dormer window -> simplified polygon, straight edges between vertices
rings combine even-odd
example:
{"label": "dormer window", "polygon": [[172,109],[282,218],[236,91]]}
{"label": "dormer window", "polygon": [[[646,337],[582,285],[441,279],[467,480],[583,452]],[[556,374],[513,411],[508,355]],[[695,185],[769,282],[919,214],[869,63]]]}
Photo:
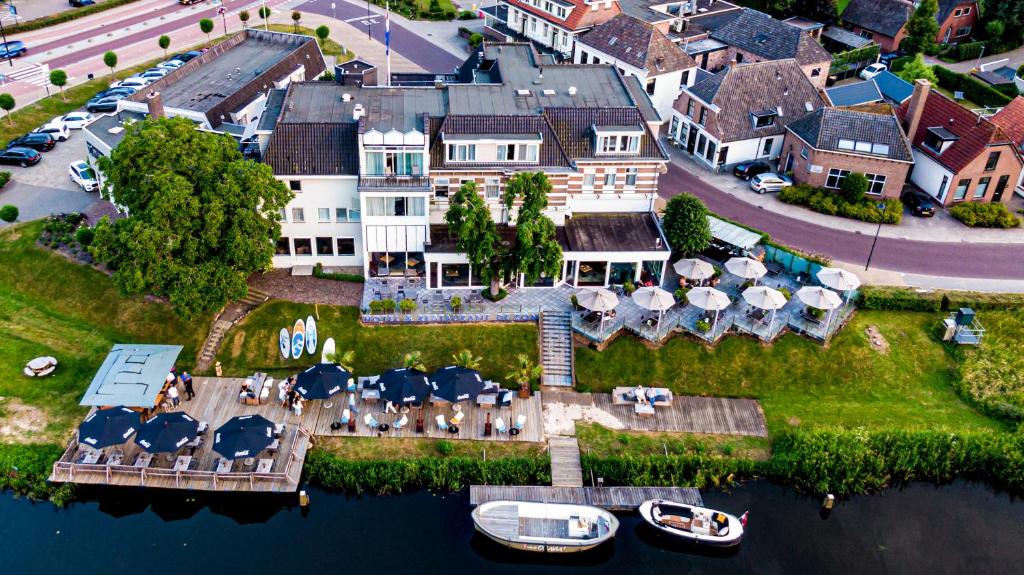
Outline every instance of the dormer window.
{"label": "dormer window", "polygon": [[939,154],[941,154],[960,138],[948,130],[941,127],[931,127],[926,130],[925,138],[923,142],[924,146]]}
{"label": "dormer window", "polygon": [[602,135],[598,136],[598,153],[604,154],[621,153],[637,153],[639,150],[639,135],[632,135],[623,134],[619,135]]}
{"label": "dormer window", "polygon": [[837,148],[846,151],[853,151],[868,154],[884,156],[888,156],[890,148],[887,144],[876,143],[859,140],[846,139],[840,138],[838,141]]}
{"label": "dormer window", "polygon": [[772,111],[757,112],[751,113],[752,120],[754,128],[764,128],[774,126],[777,118],[779,114],[777,110],[770,110]]}

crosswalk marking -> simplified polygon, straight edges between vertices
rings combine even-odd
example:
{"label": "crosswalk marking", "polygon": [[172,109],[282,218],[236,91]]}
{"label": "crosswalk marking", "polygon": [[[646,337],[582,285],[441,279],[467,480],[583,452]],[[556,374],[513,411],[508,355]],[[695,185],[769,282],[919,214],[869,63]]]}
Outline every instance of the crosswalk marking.
{"label": "crosswalk marking", "polygon": [[2,76],[4,83],[14,81],[20,81],[41,87],[46,87],[50,85],[49,78],[49,65],[45,64],[33,64],[20,68],[8,73],[0,72],[0,76]]}

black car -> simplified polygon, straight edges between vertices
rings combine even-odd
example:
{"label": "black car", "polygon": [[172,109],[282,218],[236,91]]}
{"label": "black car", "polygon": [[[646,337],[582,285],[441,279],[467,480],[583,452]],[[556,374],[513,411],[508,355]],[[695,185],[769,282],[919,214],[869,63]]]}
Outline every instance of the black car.
{"label": "black car", "polygon": [[54,148],[56,142],[50,133],[42,132],[33,132],[12,140],[8,144],[8,148],[18,147],[23,148],[30,148],[34,150],[45,152]]}
{"label": "black car", "polygon": [[935,215],[935,207],[932,198],[924,192],[913,190],[907,190],[901,194],[901,200],[911,211],[913,215],[921,217],[931,217]]}
{"label": "black car", "polygon": [[895,51],[880,55],[878,62],[882,64],[886,65],[887,68],[891,68],[891,64],[894,59],[900,58],[907,55],[904,51]]}
{"label": "black car", "polygon": [[86,110],[91,113],[100,112],[109,112],[117,110],[117,102],[127,97],[127,94],[113,94],[97,98],[94,98],[87,103]]}
{"label": "black car", "polygon": [[83,7],[93,5],[95,4],[94,0],[69,0],[69,5],[73,7]]}
{"label": "black car", "polygon": [[747,181],[754,177],[763,173],[771,172],[772,168],[766,162],[758,161],[739,163],[734,167],[733,174],[737,177]]}
{"label": "black car", "polygon": [[178,60],[185,63],[201,55],[203,52],[195,51],[190,51],[182,53],[176,54],[167,59],[169,60]]}
{"label": "black car", "polygon": [[0,152],[0,163],[19,165],[22,167],[26,167],[37,164],[42,159],[42,155],[37,151],[32,149],[21,147],[13,147]]}

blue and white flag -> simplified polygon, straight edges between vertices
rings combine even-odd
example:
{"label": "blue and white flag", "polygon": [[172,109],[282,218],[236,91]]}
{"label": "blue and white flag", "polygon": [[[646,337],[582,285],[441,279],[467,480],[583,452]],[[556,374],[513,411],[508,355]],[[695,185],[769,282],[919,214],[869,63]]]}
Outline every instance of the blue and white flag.
{"label": "blue and white flag", "polygon": [[389,3],[386,3],[385,33],[386,55],[389,56],[390,54],[390,17],[389,19],[390,12],[389,7]]}

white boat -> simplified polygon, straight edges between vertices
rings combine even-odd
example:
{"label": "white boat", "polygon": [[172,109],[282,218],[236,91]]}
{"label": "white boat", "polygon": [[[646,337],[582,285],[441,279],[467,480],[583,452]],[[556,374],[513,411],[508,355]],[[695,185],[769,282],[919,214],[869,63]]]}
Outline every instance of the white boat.
{"label": "white boat", "polygon": [[643,519],[657,530],[675,538],[709,546],[728,547],[739,544],[744,532],[747,514],[741,518],[719,511],[691,505],[662,500],[649,500],[642,503],[638,510]]}
{"label": "white boat", "polygon": [[499,500],[481,504],[473,510],[471,515],[477,530],[494,541],[509,548],[524,551],[547,553],[575,553],[590,550],[613,538],[619,526],[619,521],[612,513],[596,507],[581,505],[523,502]]}

